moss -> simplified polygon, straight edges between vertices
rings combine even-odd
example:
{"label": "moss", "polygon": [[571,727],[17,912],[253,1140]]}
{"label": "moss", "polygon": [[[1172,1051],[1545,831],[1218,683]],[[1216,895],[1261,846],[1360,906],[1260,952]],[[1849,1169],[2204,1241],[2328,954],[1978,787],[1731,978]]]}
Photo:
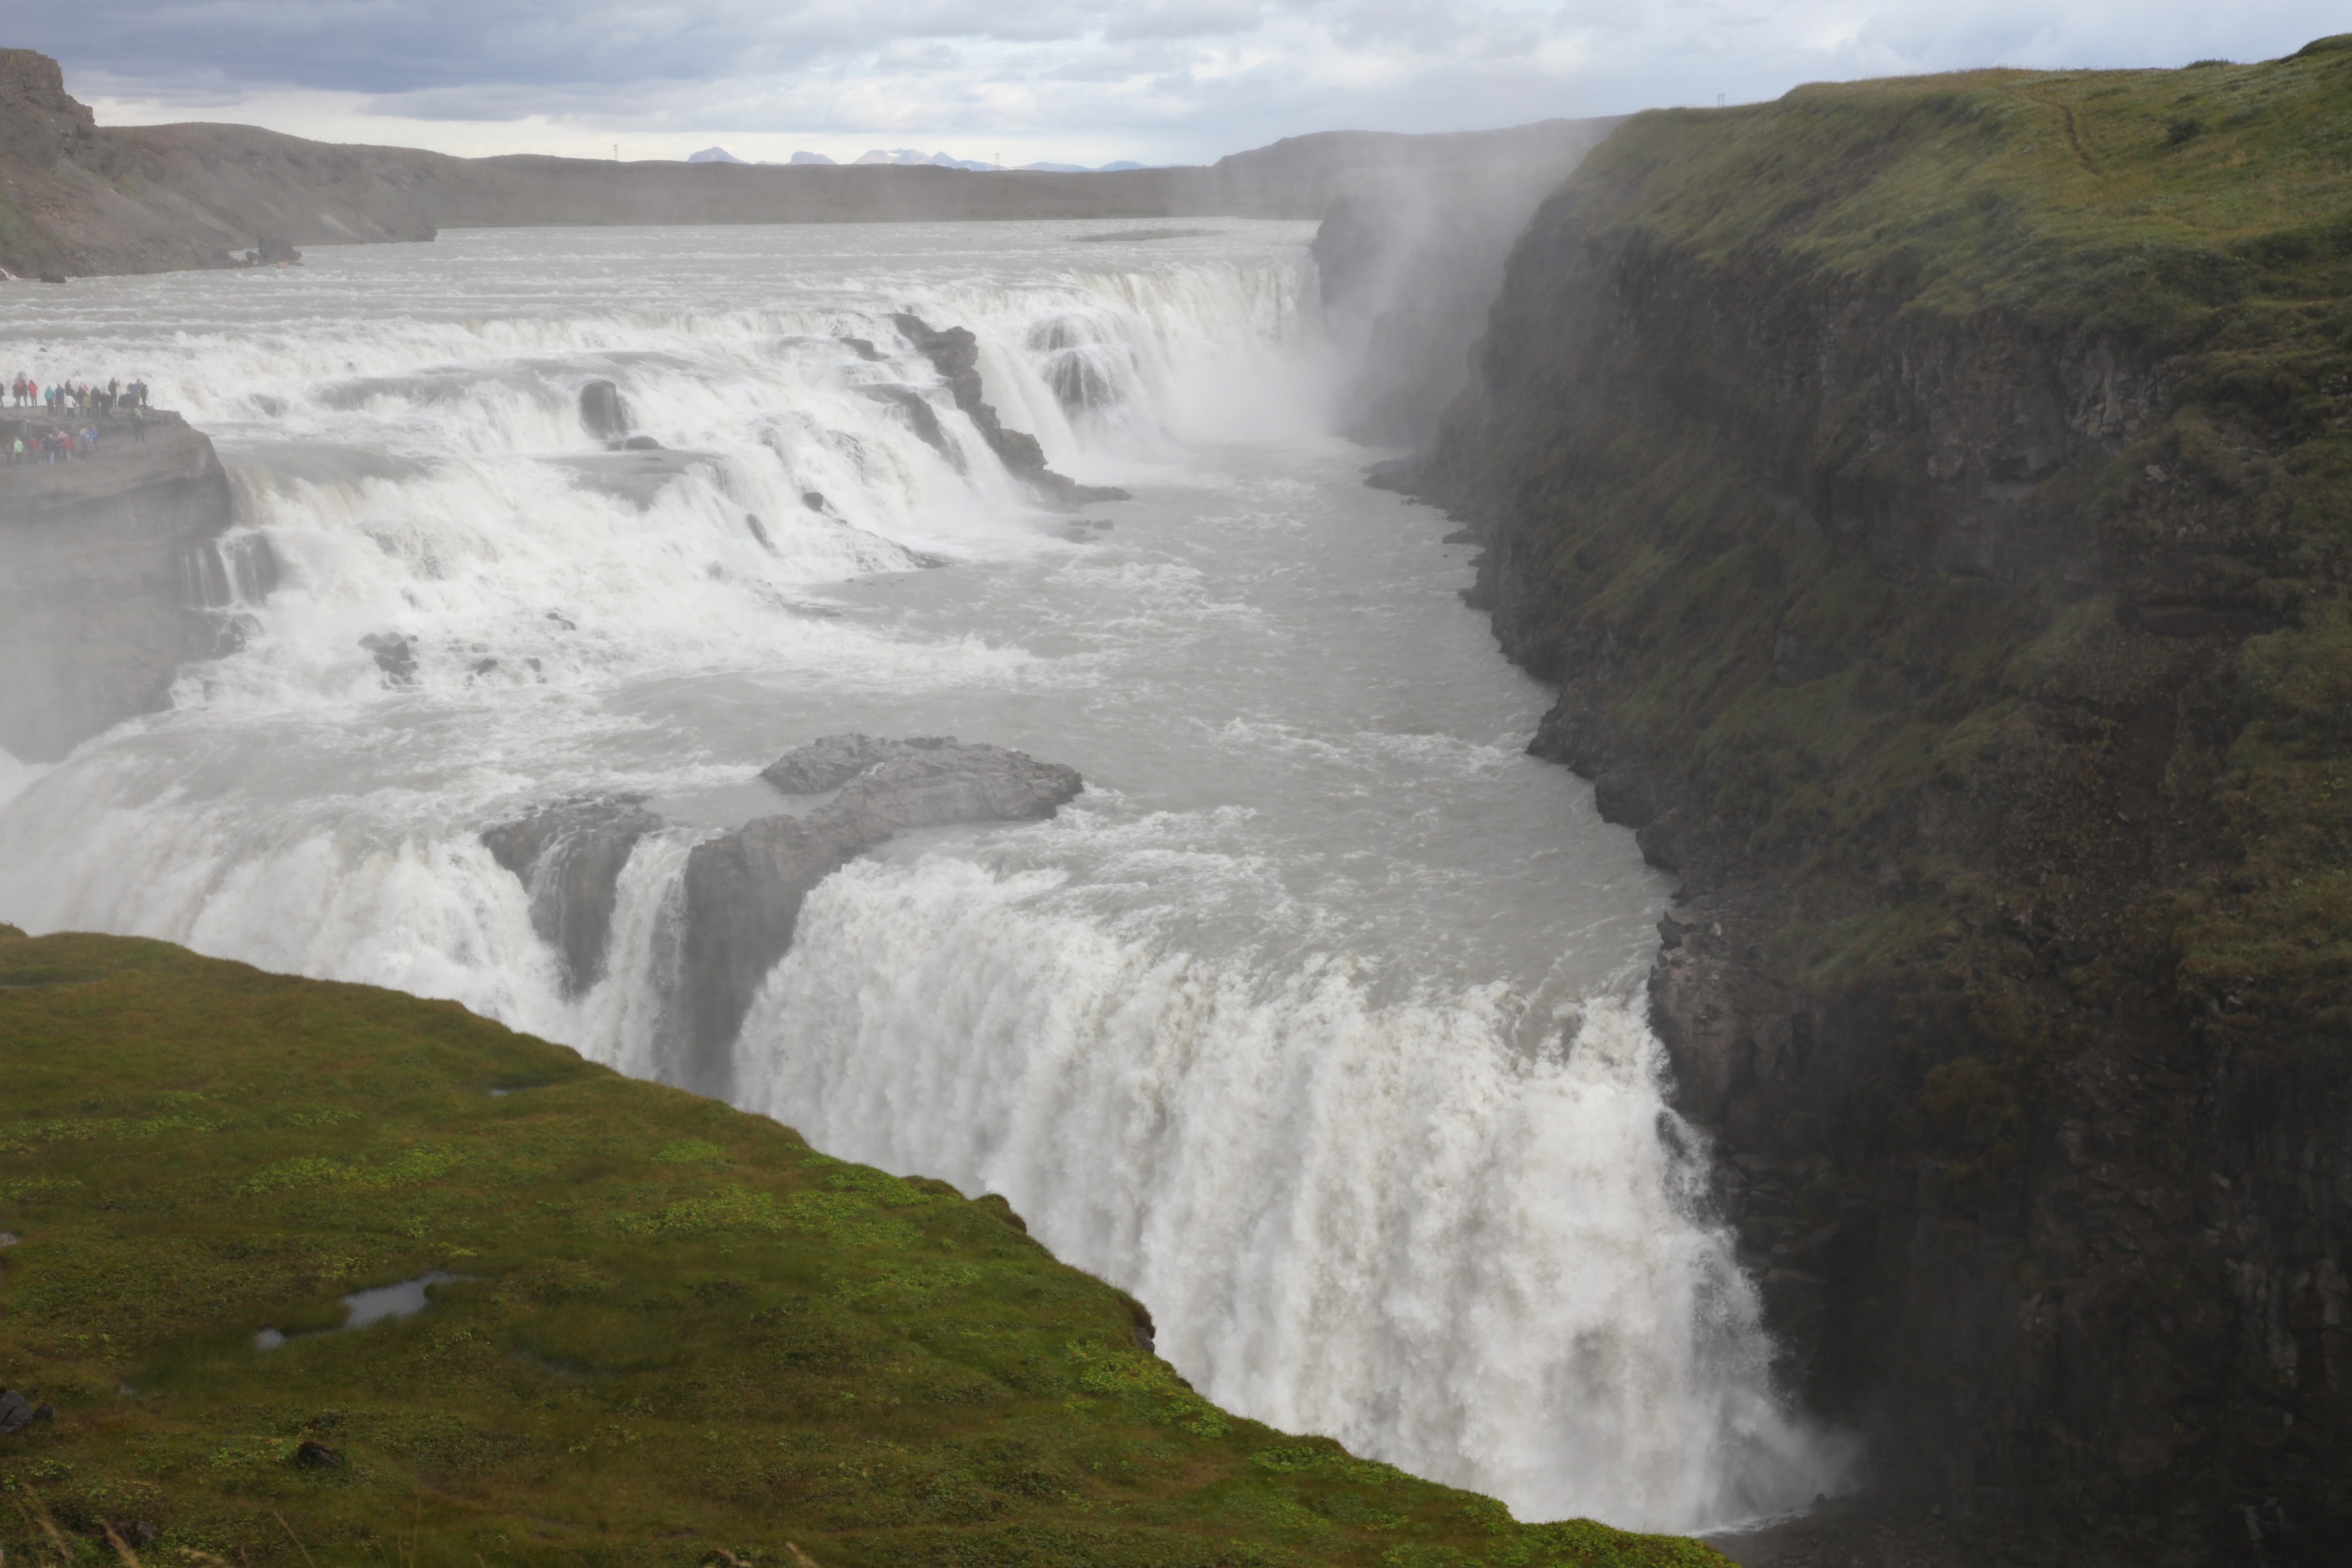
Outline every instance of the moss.
{"label": "moss", "polygon": [[[2269,64],[2126,72],[1989,71],[1801,89],[1769,106],[1635,116],[1551,198],[1521,247],[1486,354],[1492,419],[1457,428],[1441,457],[1496,518],[1509,578],[1497,626],[1530,668],[1574,679],[1611,755],[1692,783],[1691,819],[1717,824],[1719,860],[1777,868],[1798,893],[1785,947],[1822,983],[1889,979],[1919,954],[1903,900],[1923,849],[1977,858],[1971,887],[1939,886],[1937,907],[1989,923],[2003,907],[2099,928],[2114,973],[2063,983],[2084,998],[2114,998],[2126,972],[2237,1020],[2222,1031],[2352,1048],[2342,996],[2352,983],[2342,714],[2352,710],[2352,49],[2327,44]],[[2042,374],[2065,353],[2110,353],[2163,387],[2147,424],[2017,487],[2043,559],[2000,584],[1935,567],[1919,541],[1946,533],[1975,491],[1944,482],[1928,436],[1888,414],[1895,395],[1957,405],[1973,376]],[[2054,926],[2024,942],[1951,946],[1935,963],[1962,987],[2004,984],[2050,966]],[[2175,642],[2143,630],[2146,604],[2198,605],[2211,629]],[[1590,322],[1559,299],[1610,300]]]}
{"label": "moss", "polygon": [[[270,975],[144,941],[0,931],[0,1227],[23,1237],[0,1254],[0,1383],[56,1405],[56,1424],[0,1441],[0,1547],[13,1563],[55,1558],[44,1519],[88,1554],[109,1525],[160,1529],[158,1560],[236,1563],[957,1564],[1525,1563],[1698,1568],[1723,1561],[1701,1545],[1582,1525],[1519,1527],[1492,1503],[1219,1411],[1135,1342],[1136,1303],[1046,1254],[1003,1204],[824,1157],[776,1123],[614,1074],[439,1002]],[[343,1294],[439,1270],[450,1276],[415,1317],[341,1332]]]}

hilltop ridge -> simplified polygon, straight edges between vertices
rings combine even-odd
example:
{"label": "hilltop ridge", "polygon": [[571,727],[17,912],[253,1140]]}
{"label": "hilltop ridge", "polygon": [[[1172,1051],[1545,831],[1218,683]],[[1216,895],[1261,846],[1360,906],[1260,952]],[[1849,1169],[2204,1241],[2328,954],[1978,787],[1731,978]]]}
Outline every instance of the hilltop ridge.
{"label": "hilltop ridge", "polygon": [[1614,122],[1557,121],[1507,131],[1418,137],[1338,132],[1295,139],[1205,166],[1069,173],[962,170],[929,165],[610,162],[526,154],[466,159],[420,150],[320,143],[248,126],[202,123],[106,129],[65,91],[58,62],[30,50],[0,48],[0,266],[20,274],[95,275],[232,265],[233,254],[263,245],[431,240],[439,228],[565,224],[713,224],[1234,216],[1314,218],[1355,181],[1383,168],[1508,162],[1581,151]]}

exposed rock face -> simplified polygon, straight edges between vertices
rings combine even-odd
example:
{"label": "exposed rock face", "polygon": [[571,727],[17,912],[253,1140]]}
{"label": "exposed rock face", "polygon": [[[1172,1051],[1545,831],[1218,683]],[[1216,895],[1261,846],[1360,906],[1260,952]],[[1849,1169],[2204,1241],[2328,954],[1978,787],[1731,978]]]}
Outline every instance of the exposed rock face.
{"label": "exposed rock face", "polygon": [[[100,454],[92,459],[0,468],[0,745],[23,761],[54,761],[83,740],[129,717],[165,707],[174,673],[184,662],[225,652],[237,636],[232,604],[267,593],[276,572],[263,542],[250,538],[225,555],[220,542],[235,521],[233,492],[208,440],[172,414],[153,415],[144,443],[131,443],[126,420],[105,421]],[[14,439],[16,422],[0,417],[0,439]]]}
{"label": "exposed rock face", "polygon": [[948,386],[957,405],[970,419],[1006,468],[1045,498],[1066,505],[1128,499],[1128,492],[1114,487],[1085,486],[1050,469],[1034,437],[1005,427],[992,406],[985,399],[979,370],[977,340],[968,329],[956,327],[936,331],[913,314],[900,313],[890,318],[904,337],[931,362]]}
{"label": "exposed rock face", "polygon": [[618,880],[640,838],[661,828],[661,819],[643,808],[641,796],[614,796],[561,802],[482,831],[481,839],[500,865],[514,874],[530,892],[532,929],[558,952],[565,994],[577,997],[604,977]]}
{"label": "exposed rock face", "polygon": [[[2146,78],[2000,78],[1809,89],[1755,111],[1637,117],[1546,203],[1515,251],[1468,388],[1419,483],[1469,518],[1486,547],[1475,592],[1510,656],[1562,687],[1531,748],[1594,779],[1601,806],[1685,881],[1650,986],[1682,1110],[1715,1132],[1720,1194],[1808,1398],[1872,1433],[1918,1562],[2326,1563],[2352,1529],[2352,813],[2329,785],[2352,756],[2352,624],[2337,519],[2352,513],[2339,434],[2352,419],[2352,311],[2273,314],[2270,300],[2341,295],[2319,252],[2284,237],[2345,218],[2340,191],[2284,130],[2182,163],[2164,127],[2192,73]],[[2317,114],[2352,101],[2352,39],[2232,79]],[[2136,228],[2137,179],[2234,205],[2242,232]],[[2042,126],[2081,141],[2082,157],[2041,161]]]}
{"label": "exposed rock face", "polygon": [[625,439],[630,432],[632,423],[617,385],[609,379],[591,380],[583,387],[579,396],[579,407],[583,424],[590,437],[599,441],[616,442]]}
{"label": "exposed rock face", "polygon": [[690,1052],[684,1087],[722,1096],[730,1086],[730,1049],[761,981],[790,946],[800,907],[811,888],[857,854],[903,830],[951,824],[1035,820],[1048,817],[1083,788],[1076,771],[1000,748],[936,738],[900,742],[854,735],[830,737],[787,754],[762,774],[788,789],[841,789],[837,797],[808,815],[765,817],[698,845],[689,857],[685,880],[682,994]]}
{"label": "exposed rock face", "polygon": [[762,779],[786,795],[816,795],[837,789],[871,767],[913,751],[943,751],[960,746],[953,737],[914,737],[902,740],[882,739],[857,733],[824,737],[787,753],[760,773]]}

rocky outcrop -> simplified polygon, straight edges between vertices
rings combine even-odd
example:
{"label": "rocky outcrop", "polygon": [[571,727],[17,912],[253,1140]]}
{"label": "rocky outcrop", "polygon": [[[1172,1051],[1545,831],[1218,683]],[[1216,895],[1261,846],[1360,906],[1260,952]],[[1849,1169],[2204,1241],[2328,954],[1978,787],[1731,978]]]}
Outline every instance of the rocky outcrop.
{"label": "rocky outcrop", "polygon": [[689,1058],[681,1075],[684,1087],[723,1097],[731,1084],[730,1047],[761,982],[790,946],[801,905],[811,889],[853,857],[904,830],[958,824],[1045,819],[1079,793],[1083,782],[1073,768],[1037,761],[1019,752],[939,738],[898,742],[852,735],[826,738],[786,754],[762,774],[793,794],[839,789],[835,798],[807,813],[761,818],[695,846],[685,874],[680,994]]}
{"label": "rocky outcrop", "polygon": [[[898,313],[890,319],[900,332],[936,368],[959,409],[965,414],[1005,468],[1043,498],[1066,506],[1129,499],[1129,492],[1118,488],[1082,485],[1049,468],[1035,437],[1007,427],[985,398],[979,369],[977,339],[967,328],[956,327],[936,331],[911,313]],[[935,416],[929,425],[931,444],[941,447]]]}
{"label": "rocky outcrop", "polygon": [[[2279,63],[2123,78],[2001,75],[1807,89],[1755,110],[1638,116],[1546,203],[1515,250],[1473,376],[1417,486],[1468,520],[1486,547],[1473,594],[1511,656],[1561,688],[1531,747],[1593,778],[1601,808],[1684,880],[1650,985],[1681,1109],[1714,1134],[1720,1202],[1760,1283],[1794,1383],[1817,1407],[1872,1434],[1882,1492],[1863,1538],[1822,1537],[1791,1562],[2326,1563],[2352,1531],[2352,801],[2336,784],[2352,754],[2352,609],[2336,523],[2352,506],[2338,452],[2352,418],[2352,315],[2333,303],[2282,313],[2272,300],[2336,299],[2342,191],[2289,126],[2352,93],[2351,39]],[[2260,93],[2276,115],[2176,134],[2182,101]],[[2156,185],[2238,212],[2236,234],[2145,216]]]}
{"label": "rocky outcrop", "polygon": [[610,443],[625,440],[634,425],[616,383],[600,377],[583,384],[578,398],[579,410],[583,426],[593,439]]}
{"label": "rocky outcrop", "polygon": [[[262,540],[223,545],[236,520],[232,489],[208,440],[172,414],[150,416],[145,440],[134,443],[127,419],[104,419],[97,455],[61,464],[27,463],[0,469],[0,745],[22,761],[50,761],[121,720],[165,707],[173,676],[184,662],[226,651],[238,637],[237,605],[257,601],[274,582],[275,567]],[[0,417],[0,445],[14,441],[18,423]]]}
{"label": "rocky outcrop", "polygon": [[577,997],[603,978],[619,879],[640,839],[662,827],[661,819],[644,808],[642,795],[621,795],[562,801],[484,830],[479,837],[499,865],[518,878],[529,893],[532,929],[557,954],[565,995]]}

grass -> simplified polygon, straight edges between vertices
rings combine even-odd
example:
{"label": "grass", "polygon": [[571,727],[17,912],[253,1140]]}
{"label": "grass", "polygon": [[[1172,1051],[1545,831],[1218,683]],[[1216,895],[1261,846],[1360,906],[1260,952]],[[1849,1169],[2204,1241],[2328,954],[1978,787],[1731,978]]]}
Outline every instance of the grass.
{"label": "grass", "polygon": [[[1003,1202],[826,1158],[777,1123],[614,1074],[440,1002],[268,974],[155,942],[75,934],[31,940],[0,926],[0,1227],[23,1238],[0,1250],[0,1383],[55,1405],[55,1422],[0,1440],[0,1545],[11,1563],[113,1558],[166,1563],[1039,1565],[1383,1564],[1394,1568],[1702,1568],[1723,1560],[1698,1544],[1576,1522],[1521,1527],[1496,1504],[1222,1412],[1139,1346],[1140,1307],[1117,1290],[1050,1258]],[[341,1332],[341,1295],[438,1270],[455,1276],[415,1317]],[[279,1349],[256,1348],[264,1327],[289,1336]]]}

